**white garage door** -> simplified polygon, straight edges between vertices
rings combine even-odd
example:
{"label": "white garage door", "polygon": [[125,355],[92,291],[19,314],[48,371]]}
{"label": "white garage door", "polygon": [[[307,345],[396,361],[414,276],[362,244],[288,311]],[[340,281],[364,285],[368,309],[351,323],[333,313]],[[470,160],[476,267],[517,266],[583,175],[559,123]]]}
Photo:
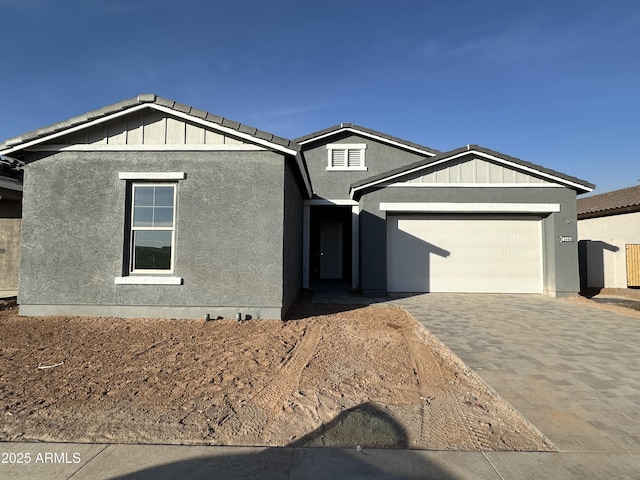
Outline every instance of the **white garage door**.
{"label": "white garage door", "polygon": [[532,216],[484,215],[436,215],[414,214],[410,215],[389,215],[387,221],[387,290],[393,292],[467,292],[490,293],[542,293],[541,223],[540,218]]}

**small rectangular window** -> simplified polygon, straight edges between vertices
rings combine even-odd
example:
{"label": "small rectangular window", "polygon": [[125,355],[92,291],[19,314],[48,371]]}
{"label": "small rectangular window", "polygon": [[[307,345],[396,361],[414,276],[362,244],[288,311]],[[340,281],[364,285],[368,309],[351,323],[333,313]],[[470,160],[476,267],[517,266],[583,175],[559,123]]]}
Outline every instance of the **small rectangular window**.
{"label": "small rectangular window", "polygon": [[332,144],[327,145],[328,153],[328,161],[327,170],[358,170],[362,171],[367,170],[365,163],[365,156],[366,144]]}
{"label": "small rectangular window", "polygon": [[175,184],[159,184],[137,183],[132,185],[131,245],[130,252],[130,272],[135,273],[171,273],[173,269],[175,234],[175,208],[176,188]]}

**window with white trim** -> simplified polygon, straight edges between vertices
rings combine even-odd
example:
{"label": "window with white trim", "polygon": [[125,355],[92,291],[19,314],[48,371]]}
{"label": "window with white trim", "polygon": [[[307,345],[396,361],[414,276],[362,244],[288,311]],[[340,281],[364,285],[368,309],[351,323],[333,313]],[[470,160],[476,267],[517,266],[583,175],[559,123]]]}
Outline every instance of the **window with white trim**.
{"label": "window with white trim", "polygon": [[173,273],[173,268],[175,237],[175,219],[176,185],[168,183],[132,183],[132,203],[130,242],[130,272],[150,274],[159,273]]}
{"label": "window with white trim", "polygon": [[366,144],[327,144],[328,156],[328,161],[327,170],[341,171],[350,170],[356,170],[363,171],[367,170],[365,163],[365,156]]}

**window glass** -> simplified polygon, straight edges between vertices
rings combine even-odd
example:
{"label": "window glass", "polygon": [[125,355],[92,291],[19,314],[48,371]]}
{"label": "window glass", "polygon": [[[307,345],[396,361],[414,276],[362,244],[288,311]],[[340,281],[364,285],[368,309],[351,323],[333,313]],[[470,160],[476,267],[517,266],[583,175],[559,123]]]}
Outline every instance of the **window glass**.
{"label": "window glass", "polygon": [[173,227],[173,207],[157,207],[152,211],[154,212],[153,221],[153,227]]}
{"label": "window glass", "polygon": [[169,184],[162,185],[134,184],[132,190],[133,196],[130,268],[132,272],[154,273],[154,271],[161,273],[173,270],[172,255],[174,236],[174,213],[175,185]]}
{"label": "window glass", "polygon": [[154,206],[173,206],[174,194],[174,187],[170,186],[158,186],[154,188],[155,192]]}
{"label": "window glass", "polygon": [[154,187],[140,186],[136,186],[134,189],[134,206],[153,206],[153,197]]}
{"label": "window glass", "polygon": [[148,231],[142,230],[134,232],[133,241],[133,266],[134,270],[171,270],[172,231]]}

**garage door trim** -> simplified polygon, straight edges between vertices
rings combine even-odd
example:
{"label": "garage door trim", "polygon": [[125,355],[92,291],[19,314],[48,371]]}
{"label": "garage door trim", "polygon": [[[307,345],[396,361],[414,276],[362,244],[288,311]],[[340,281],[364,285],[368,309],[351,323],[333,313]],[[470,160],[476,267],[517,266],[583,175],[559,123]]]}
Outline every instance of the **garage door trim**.
{"label": "garage door trim", "polygon": [[458,203],[436,202],[431,203],[421,202],[404,202],[400,203],[386,202],[381,202],[379,206],[381,211],[404,212],[429,213],[447,212],[452,213],[551,213],[560,212],[560,204],[554,203]]}

